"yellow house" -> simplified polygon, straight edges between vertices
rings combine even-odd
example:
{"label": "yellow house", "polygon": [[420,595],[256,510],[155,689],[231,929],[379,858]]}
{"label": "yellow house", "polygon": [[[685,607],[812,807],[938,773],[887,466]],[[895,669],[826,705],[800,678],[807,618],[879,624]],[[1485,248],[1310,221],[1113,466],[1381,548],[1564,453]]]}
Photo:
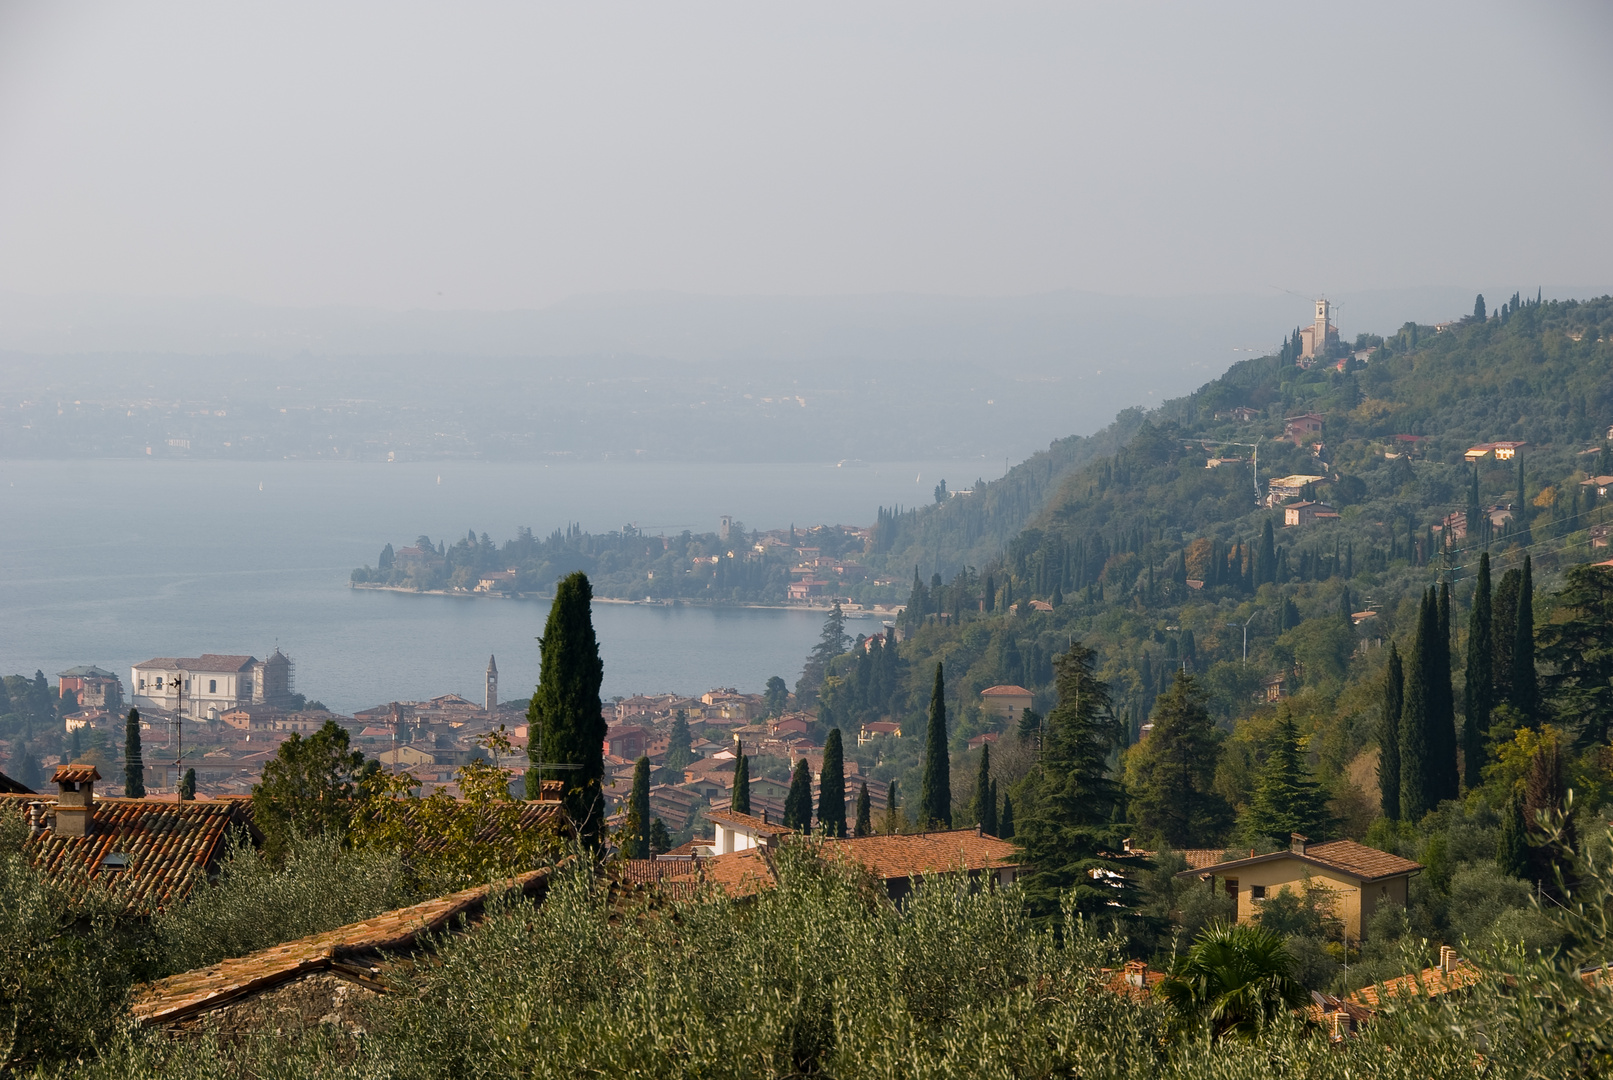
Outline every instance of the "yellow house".
{"label": "yellow house", "polygon": [[1031,707],[1034,697],[1031,691],[1017,685],[998,685],[987,688],[980,693],[982,704],[989,714],[1010,721],[1016,721],[1024,710]]}
{"label": "yellow house", "polygon": [[1255,920],[1264,901],[1277,896],[1286,888],[1299,895],[1308,887],[1328,890],[1333,896],[1332,912],[1341,920],[1347,941],[1360,942],[1364,928],[1380,905],[1390,903],[1405,907],[1409,877],[1424,868],[1419,864],[1347,839],[1314,844],[1294,833],[1289,850],[1202,865],[1179,873],[1178,877],[1196,876],[1216,888],[1218,883],[1236,903],[1239,922]]}

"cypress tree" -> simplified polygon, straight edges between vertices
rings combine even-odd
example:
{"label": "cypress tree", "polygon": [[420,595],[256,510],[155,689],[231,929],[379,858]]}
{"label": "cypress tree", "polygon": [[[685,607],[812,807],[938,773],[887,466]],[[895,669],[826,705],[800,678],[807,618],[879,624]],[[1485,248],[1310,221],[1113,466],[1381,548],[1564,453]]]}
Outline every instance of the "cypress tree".
{"label": "cypress tree", "polygon": [[664,854],[672,848],[670,834],[661,818],[657,816],[653,818],[649,834],[649,844],[651,856]]}
{"label": "cypress tree", "polygon": [[1448,583],[1441,583],[1436,599],[1437,627],[1430,654],[1431,666],[1430,755],[1429,790],[1434,803],[1459,797],[1460,790],[1456,751],[1457,747],[1450,647],[1450,592]]}
{"label": "cypress tree", "polygon": [[1404,670],[1397,646],[1391,641],[1382,694],[1378,732],[1380,751],[1378,770],[1381,797],[1380,804],[1383,815],[1392,821],[1400,818],[1400,781],[1401,775],[1400,728],[1404,702]]}
{"label": "cypress tree", "polygon": [[142,738],[140,728],[140,717],[137,709],[131,709],[128,714],[126,725],[125,764],[125,798],[144,798],[146,793],[143,778]]}
{"label": "cypress tree", "polygon": [[[527,798],[538,798],[543,778],[563,781],[563,805],[584,843],[593,848],[599,846],[605,813],[603,794],[603,743],[607,730],[599,694],[604,671],[591,618],[592,587],[586,575],[576,571],[559,582],[540,643],[540,679],[528,709],[529,731],[537,736],[529,742],[528,753],[533,766],[527,773]],[[544,764],[572,766],[564,769],[543,768]]]}
{"label": "cypress tree", "polygon": [[1464,722],[1462,735],[1465,783],[1471,791],[1482,783],[1482,768],[1486,764],[1485,741],[1489,730],[1494,703],[1492,668],[1493,655],[1490,564],[1488,551],[1480,554],[1472,610],[1470,614],[1465,677]]}
{"label": "cypress tree", "polygon": [[998,837],[1006,840],[1014,838],[1015,832],[1013,807],[1010,793],[1004,792],[1002,802],[1002,807],[998,824]]}
{"label": "cypress tree", "polygon": [[1504,573],[1492,596],[1492,633],[1493,656],[1491,665],[1493,704],[1511,701],[1512,671],[1512,653],[1516,630],[1517,602],[1522,575],[1521,569],[1515,568]]}
{"label": "cypress tree", "polygon": [[1330,822],[1326,809],[1326,793],[1310,776],[1299,749],[1297,729],[1291,716],[1285,711],[1280,718],[1275,743],[1265,763],[1245,819],[1245,829],[1252,834],[1269,837],[1279,844],[1286,844],[1294,833],[1316,839],[1329,828]]}
{"label": "cypress tree", "polygon": [[1269,516],[1264,522],[1258,556],[1258,567],[1254,586],[1275,581],[1276,556],[1273,525]]}
{"label": "cypress tree", "polygon": [[748,757],[743,751],[741,747],[737,757],[734,782],[732,791],[730,808],[733,812],[747,814],[751,813]]}
{"label": "cypress tree", "polygon": [[621,847],[624,857],[631,859],[644,859],[649,857],[649,828],[650,824],[649,793],[650,763],[648,757],[642,757],[636,762],[628,805],[628,813],[624,826]]}
{"label": "cypress tree", "polygon": [[1538,726],[1540,698],[1535,662],[1534,624],[1532,601],[1532,574],[1531,557],[1526,554],[1519,583],[1511,656],[1510,703],[1527,718],[1532,728]]}
{"label": "cypress tree", "polygon": [[928,714],[927,735],[921,790],[920,820],[926,827],[934,827],[938,823],[950,828],[951,816],[950,766],[947,743],[947,722],[942,664],[937,662]]}
{"label": "cypress tree", "polygon": [[843,837],[846,833],[845,808],[845,785],[843,765],[843,742],[840,728],[832,728],[829,733],[826,741],[819,781],[818,820],[826,836]]}
{"label": "cypress tree", "polygon": [[[1523,815],[1529,833],[1540,836],[1540,816],[1564,811],[1568,790],[1565,765],[1560,746],[1555,738],[1542,739],[1531,761],[1525,780],[1523,799]],[[1559,875],[1567,876],[1570,865],[1551,844],[1532,844],[1530,853],[1531,877],[1551,888]],[[1565,815],[1562,822],[1562,843],[1572,852],[1577,846],[1577,832],[1572,816]]]}
{"label": "cypress tree", "polygon": [[854,835],[858,837],[864,837],[873,835],[871,820],[871,805],[869,791],[866,781],[861,783],[856,806],[856,816],[854,828]]}
{"label": "cypress tree", "polygon": [[798,759],[793,771],[791,785],[785,800],[785,810],[784,827],[810,832],[812,815],[811,796],[811,780],[806,758]]}
{"label": "cypress tree", "polygon": [[1528,829],[1522,796],[1514,792],[1504,813],[1501,830],[1497,845],[1496,862],[1498,868],[1502,873],[1515,878],[1530,879],[1530,850],[1528,840]]}
{"label": "cypress tree", "polygon": [[981,757],[977,771],[975,796],[971,807],[975,820],[988,835],[995,835],[996,816],[995,797],[991,789],[990,764],[990,743],[984,743],[981,748]]}
{"label": "cypress tree", "polygon": [[884,827],[886,834],[893,835],[897,832],[898,790],[898,783],[894,778],[888,783]]}
{"label": "cypress tree", "polygon": [[178,789],[178,797],[180,801],[191,801],[195,800],[196,784],[196,773],[194,768],[187,768]]}
{"label": "cypress tree", "polygon": [[1429,738],[1429,653],[1438,624],[1429,593],[1424,592],[1420,608],[1418,624],[1406,675],[1399,744],[1401,768],[1400,791],[1400,818],[1415,824],[1433,807],[1427,786],[1430,755]]}

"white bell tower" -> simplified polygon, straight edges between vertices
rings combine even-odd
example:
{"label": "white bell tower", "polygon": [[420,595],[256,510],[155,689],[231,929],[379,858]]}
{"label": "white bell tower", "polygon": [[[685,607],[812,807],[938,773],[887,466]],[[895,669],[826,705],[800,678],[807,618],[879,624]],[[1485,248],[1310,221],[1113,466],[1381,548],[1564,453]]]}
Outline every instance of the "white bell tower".
{"label": "white bell tower", "polygon": [[496,713],[498,704],[498,673],[494,657],[490,655],[489,663],[486,670],[486,675],[484,699],[484,711],[490,715]]}

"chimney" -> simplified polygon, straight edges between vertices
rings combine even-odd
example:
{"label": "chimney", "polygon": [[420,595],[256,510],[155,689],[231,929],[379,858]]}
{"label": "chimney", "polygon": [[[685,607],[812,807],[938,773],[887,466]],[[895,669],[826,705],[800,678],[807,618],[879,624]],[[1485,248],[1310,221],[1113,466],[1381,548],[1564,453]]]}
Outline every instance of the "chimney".
{"label": "chimney", "polygon": [[1297,833],[1291,833],[1290,852],[1297,855],[1305,855],[1308,842],[1308,838]]}
{"label": "chimney", "polygon": [[977,823],[976,828],[976,833],[977,837],[981,837],[983,834],[983,826],[979,823]]}
{"label": "chimney", "polygon": [[40,834],[44,829],[46,821],[46,811],[45,804],[41,801],[31,801],[27,804],[25,816],[31,836]]}
{"label": "chimney", "polygon": [[94,810],[93,783],[101,777],[93,765],[71,764],[58,767],[51,778],[58,787],[54,832],[56,836],[66,838],[82,838],[87,835]]}
{"label": "chimney", "polygon": [[1130,986],[1142,988],[1146,986],[1147,963],[1143,961],[1133,960],[1125,963],[1125,979]]}
{"label": "chimney", "polygon": [[1122,844],[1123,851],[1128,854],[1132,853],[1132,838],[1128,837],[1123,839]]}
{"label": "chimney", "polygon": [[1452,946],[1444,945],[1440,948],[1439,969],[1442,974],[1448,975],[1452,972],[1458,961],[1456,950]]}

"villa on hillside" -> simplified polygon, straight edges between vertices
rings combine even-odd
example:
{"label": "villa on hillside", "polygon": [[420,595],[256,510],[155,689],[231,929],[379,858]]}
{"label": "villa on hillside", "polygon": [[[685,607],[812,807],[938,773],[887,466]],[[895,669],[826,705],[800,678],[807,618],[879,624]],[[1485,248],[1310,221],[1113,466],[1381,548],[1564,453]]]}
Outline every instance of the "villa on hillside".
{"label": "villa on hillside", "polygon": [[1361,942],[1363,930],[1379,907],[1386,904],[1406,905],[1409,879],[1424,868],[1419,864],[1348,839],[1314,844],[1294,833],[1289,849],[1193,867],[1175,875],[1179,878],[1196,877],[1213,889],[1220,887],[1236,903],[1239,922],[1257,921],[1262,903],[1288,889],[1301,894],[1308,888],[1330,892],[1332,911],[1342,922],[1347,941]]}

